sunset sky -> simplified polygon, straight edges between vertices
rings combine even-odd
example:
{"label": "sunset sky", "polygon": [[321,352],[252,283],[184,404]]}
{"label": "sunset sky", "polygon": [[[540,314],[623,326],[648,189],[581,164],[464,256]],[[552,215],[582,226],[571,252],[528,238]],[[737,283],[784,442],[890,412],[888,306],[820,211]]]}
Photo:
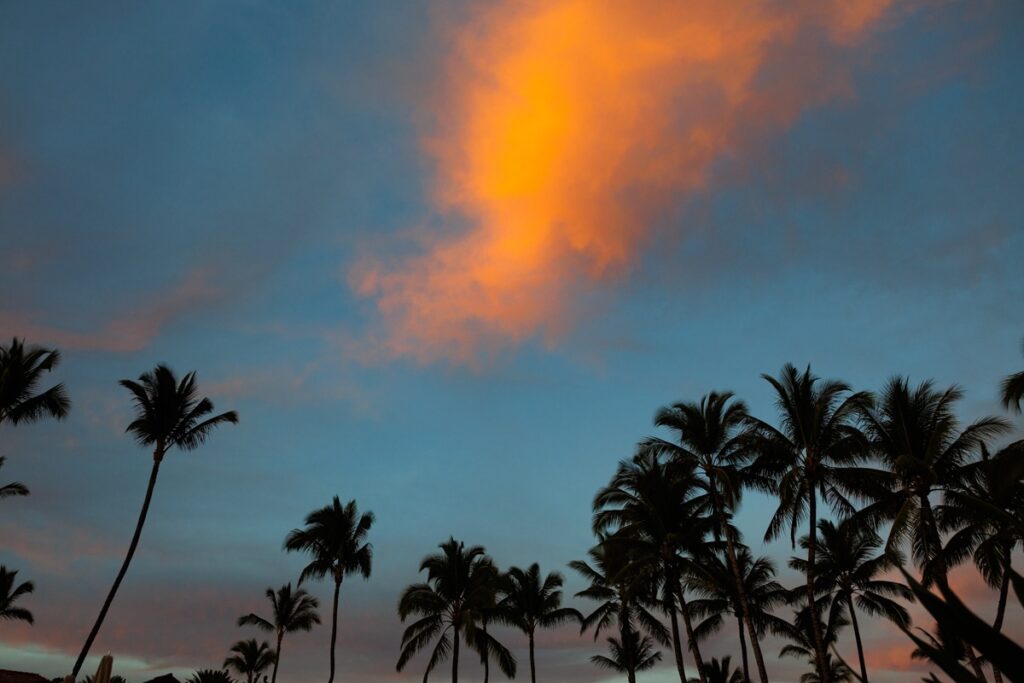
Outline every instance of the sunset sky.
{"label": "sunset sky", "polygon": [[[233,641],[256,634],[234,626],[239,614],[265,610],[264,588],[295,580],[304,560],[281,552],[284,535],[335,494],[375,513],[373,577],[343,587],[338,655],[341,682],[419,681],[425,658],[395,673],[401,630],[395,604],[424,556],[450,536],[485,546],[498,563],[564,571],[569,595],[583,586],[564,566],[592,546],[590,500],[651,426],[657,407],[725,388],[737,392],[760,418],[775,419],[770,388],[760,377],[791,362],[872,390],[896,373],[965,387],[964,419],[998,412],[999,379],[1024,367],[1024,3],[1000,2],[546,0],[445,2],[286,3],[242,2],[56,3],[0,2],[0,336],[60,348],[65,358],[51,379],[65,382],[74,406],[68,419],[0,430],[3,479],[27,483],[33,495],[2,502],[0,561],[34,583],[35,626],[0,622],[0,668],[67,674],[130,540],[152,459],[124,433],[132,405],[118,382],[165,362],[181,372],[196,369],[203,393],[242,417],[194,453],[171,453],[163,468],[139,551],[85,669],[108,650],[129,682],[220,665]],[[569,629],[539,635],[538,676],[547,683],[604,680],[587,660],[602,647]],[[918,682],[924,670],[896,629],[874,621],[865,627],[874,683]],[[284,683],[321,681],[326,670],[328,627],[288,638],[280,676]],[[755,553],[771,555],[789,586],[789,542],[760,543],[772,501],[750,494],[737,519]],[[979,611],[990,615],[995,598],[968,572],[954,578]],[[777,659],[778,643],[765,645],[773,681],[796,681],[803,663]],[[708,655],[738,654],[731,628],[707,644]],[[676,678],[668,652],[663,667],[639,679],[657,683]],[[1024,614],[1010,609],[1007,628],[1024,635]],[[524,637],[508,633],[505,641],[525,660]],[[466,656],[463,670],[476,681],[476,656]],[[328,585],[310,587],[328,603]]]}

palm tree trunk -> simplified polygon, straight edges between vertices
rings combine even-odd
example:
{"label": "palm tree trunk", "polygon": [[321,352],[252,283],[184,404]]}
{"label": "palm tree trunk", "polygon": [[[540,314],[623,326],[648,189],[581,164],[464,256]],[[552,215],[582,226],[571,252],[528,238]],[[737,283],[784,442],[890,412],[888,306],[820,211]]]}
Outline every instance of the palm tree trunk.
{"label": "palm tree trunk", "polygon": [[489,683],[489,641],[487,637],[488,633],[487,629],[488,621],[485,617],[482,621],[482,627],[484,635],[483,648],[483,658],[484,676],[483,683]]}
{"label": "palm tree trunk", "polygon": [[[1003,623],[1008,594],[1011,567],[1010,566],[1009,555],[1007,555],[1006,567],[1004,567],[1002,580],[1000,584],[1000,589],[996,615],[993,626],[996,632],[1001,632],[1001,628]],[[993,665],[992,670],[995,683],[1003,683],[1002,676],[1000,670]]]}
{"label": "palm tree trunk", "polygon": [[457,625],[453,630],[453,640],[452,663],[452,683],[458,683],[458,678],[459,652],[460,647],[459,632]]}
{"label": "palm tree trunk", "polygon": [[332,628],[331,632],[330,653],[330,670],[328,683],[333,683],[335,672],[335,649],[337,632],[338,612],[339,596],[340,592],[341,578],[335,575],[335,588],[333,596]]}
{"label": "palm tree trunk", "polygon": [[[760,683],[768,683],[765,664],[753,623],[750,617],[750,611],[741,573],[735,553],[735,546],[727,525],[724,514],[719,505],[716,505],[719,521],[719,525],[722,529],[726,539],[727,558],[734,578],[741,611],[741,643],[743,638],[742,630],[743,622],[746,622],[750,637],[759,676]],[[746,680],[750,682],[746,650],[744,645],[743,655]]]}
{"label": "palm tree trunk", "polygon": [[283,638],[283,631],[279,629],[277,636],[277,647],[274,660],[274,664],[272,672],[271,683],[276,683],[276,679],[280,657],[281,649]]}
{"label": "palm tree trunk", "polygon": [[677,668],[681,683],[687,683],[685,672],[684,660],[682,651],[677,614],[673,603],[674,599],[670,598],[666,600],[665,608],[669,612],[674,654]]}
{"label": "palm tree trunk", "polygon": [[744,628],[744,621],[742,617],[737,617],[739,637],[740,642],[744,675],[744,683],[750,683],[748,658],[748,654]]}
{"label": "palm tree trunk", "polygon": [[528,638],[529,642],[529,653],[531,676],[531,683],[536,683],[535,666],[535,652],[534,633],[531,631]]}
{"label": "palm tree trunk", "polygon": [[698,643],[695,637],[687,604],[684,597],[681,585],[679,591],[680,609],[684,622],[690,649],[694,657],[699,679],[703,683],[707,683],[703,662]]}
{"label": "palm tree trunk", "polygon": [[154,460],[144,500],[133,536],[123,563],[109,592],[98,616],[76,661],[71,674],[73,678],[77,679],[78,674],[101,627],[106,615],[123,580],[137,548],[141,534],[148,512],[163,455],[163,445],[159,444],[154,452]]}
{"label": "palm tree trunk", "polygon": [[809,540],[807,558],[807,564],[806,589],[811,627],[814,640],[816,665],[819,673],[819,680],[823,683],[830,683],[830,672],[825,664],[826,660],[820,623],[815,605],[814,586],[814,569],[816,552],[816,533],[817,525],[816,492],[812,483],[808,482],[809,498]]}
{"label": "palm tree trunk", "polygon": [[868,683],[868,679],[862,641],[852,599],[852,595],[847,594],[846,598],[856,642],[861,672],[861,683]]}

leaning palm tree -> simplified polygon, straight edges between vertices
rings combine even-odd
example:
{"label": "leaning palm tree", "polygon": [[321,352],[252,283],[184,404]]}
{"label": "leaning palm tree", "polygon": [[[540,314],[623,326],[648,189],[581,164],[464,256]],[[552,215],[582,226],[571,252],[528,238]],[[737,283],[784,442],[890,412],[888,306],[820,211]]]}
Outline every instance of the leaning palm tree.
{"label": "leaning palm tree", "polygon": [[[914,601],[913,591],[901,583],[880,578],[881,573],[900,565],[900,557],[888,554],[878,554],[882,542],[875,532],[860,525],[857,520],[851,518],[838,525],[828,520],[819,520],[814,572],[818,595],[830,598],[832,610],[846,615],[853,628],[860,667],[860,682],[869,683],[864,652],[855,605],[868,615],[884,617],[901,627],[909,627],[910,619],[907,610],[892,598]],[[792,557],[790,564],[792,568],[806,574],[809,569],[805,559]],[[804,536],[800,543],[805,550],[810,541]],[[838,623],[838,618],[829,620]]]}
{"label": "leaning palm tree", "polygon": [[1002,402],[1005,408],[1014,410],[1021,413],[1021,405],[1024,400],[1024,371],[1020,371],[1007,377],[1002,381],[1001,394]]}
{"label": "leaning palm tree", "polygon": [[266,619],[253,613],[239,617],[238,626],[253,625],[265,631],[276,633],[276,651],[270,683],[276,683],[276,681],[283,638],[285,633],[311,630],[313,626],[320,623],[320,619],[316,611],[318,607],[318,600],[300,588],[293,591],[291,582],[275,591],[271,588],[267,588],[265,593],[271,604],[271,619]]}
{"label": "leaning palm tree", "polygon": [[[708,683],[744,683],[749,679],[738,669],[730,669],[730,656],[725,656],[720,660],[717,658],[712,658],[709,662],[705,664],[705,678]],[[688,683],[699,683],[699,679],[695,678],[691,678]]]}
{"label": "leaning palm tree", "polygon": [[620,633],[620,638],[608,637],[608,643],[610,656],[596,655],[591,657],[591,662],[601,668],[625,674],[629,683],[636,683],[636,674],[653,668],[661,659],[661,653],[655,649],[651,639],[630,628],[623,628]]}
{"label": "leaning palm tree", "polygon": [[743,487],[751,482],[752,476],[746,468],[750,458],[750,449],[746,447],[748,416],[747,407],[742,401],[734,400],[731,392],[711,392],[698,402],[679,402],[659,410],[655,418],[655,425],[675,431],[677,443],[654,437],[645,440],[644,446],[691,464],[696,470],[698,486],[703,492],[707,510],[714,522],[712,529],[716,540],[725,539],[726,556],[733,581],[739,609],[737,614],[742,629],[746,623],[761,683],[769,683],[761,649],[750,618],[746,595],[742,589],[742,573],[737,560],[736,543],[730,522],[733,511],[738,507]]}
{"label": "leaning palm tree", "polygon": [[258,643],[255,639],[249,639],[236,642],[231,648],[231,655],[225,659],[223,666],[227,669],[232,669],[241,676],[245,677],[247,683],[252,683],[259,680],[260,674],[273,664],[276,659],[276,654],[269,646],[267,642]]}
{"label": "leaning palm tree", "polygon": [[[812,374],[809,367],[801,373],[792,364],[786,364],[778,378],[762,374],[775,390],[780,428],[751,417],[750,422],[756,434],[754,443],[759,455],[751,469],[770,483],[768,489],[779,497],[779,505],[767,528],[764,540],[769,541],[779,536],[788,524],[791,542],[795,547],[797,528],[803,520],[807,520],[809,535],[807,563],[812,570],[807,574],[806,599],[809,607],[814,605],[814,575],[818,497],[846,516],[854,510],[846,495],[862,492],[880,484],[882,474],[856,465],[868,456],[866,440],[855,424],[857,408],[869,400],[867,393],[852,393],[848,384],[833,380],[824,381]],[[813,618],[810,623],[815,664],[822,683],[830,681],[826,661],[827,650],[818,620]]]}
{"label": "leaning palm tree", "polygon": [[367,512],[360,515],[354,499],[343,506],[338,496],[334,496],[331,504],[313,511],[305,519],[305,528],[291,530],[283,544],[287,552],[303,552],[311,556],[311,560],[302,571],[299,578],[300,583],[307,578],[321,579],[329,575],[334,583],[330,648],[330,671],[328,683],[333,683],[335,671],[335,653],[340,589],[345,576],[359,573],[365,580],[370,577],[372,566],[372,545],[365,541],[374,520],[373,512]]}
{"label": "leaning palm tree", "polygon": [[[0,499],[15,496],[25,496],[29,494],[28,488],[23,484],[19,482],[12,482],[12,483],[0,486]],[[0,455],[0,468],[2,468],[5,462],[6,458]]]}
{"label": "leaning palm tree", "polygon": [[552,572],[542,579],[538,563],[533,563],[525,570],[518,567],[511,567],[507,573],[508,582],[502,604],[503,608],[502,619],[524,633],[528,639],[531,679],[531,683],[536,683],[535,648],[535,633],[538,628],[551,628],[570,622],[583,623],[583,617],[578,610],[561,606],[563,578],[559,572]]}
{"label": "leaning palm tree", "polygon": [[[484,612],[494,604],[497,569],[481,545],[466,548],[465,544],[451,538],[439,546],[442,552],[428,556],[421,562],[420,572],[427,571],[427,581],[407,586],[399,600],[398,612],[402,622],[414,615],[420,617],[407,627],[402,636],[401,651],[396,667],[401,672],[415,654],[429,646],[437,638],[424,674],[424,683],[438,664],[452,658],[452,683],[458,682],[460,643],[464,641],[467,646],[480,649],[482,631],[476,627]],[[510,651],[488,633],[486,648],[497,661],[502,672],[509,678],[515,677],[516,662]]]}
{"label": "leaning palm tree", "polygon": [[13,424],[36,421],[44,417],[63,419],[68,413],[70,403],[62,383],[40,392],[36,393],[44,373],[52,370],[60,361],[59,351],[35,347],[26,348],[23,341],[14,338],[8,346],[0,345],[0,424],[7,422]]}
{"label": "leaning palm tree", "polygon": [[179,381],[172,370],[164,365],[159,365],[153,370],[142,374],[137,381],[123,380],[119,383],[132,393],[136,411],[135,418],[125,430],[134,435],[140,446],[153,447],[153,463],[144,500],[126,556],[96,620],[74,665],[72,676],[77,677],[125,575],[137,548],[149,509],[162,460],[167,453],[175,448],[185,451],[193,450],[203,443],[216,426],[228,423],[238,423],[237,413],[230,411],[214,415],[214,404],[207,398],[200,398],[194,372],[188,373]]}
{"label": "leaning palm tree", "polygon": [[34,584],[30,581],[16,584],[17,571],[10,571],[4,566],[0,565],[0,620],[24,621],[30,624],[35,623],[32,613],[28,610],[14,605],[20,598],[34,591]]}

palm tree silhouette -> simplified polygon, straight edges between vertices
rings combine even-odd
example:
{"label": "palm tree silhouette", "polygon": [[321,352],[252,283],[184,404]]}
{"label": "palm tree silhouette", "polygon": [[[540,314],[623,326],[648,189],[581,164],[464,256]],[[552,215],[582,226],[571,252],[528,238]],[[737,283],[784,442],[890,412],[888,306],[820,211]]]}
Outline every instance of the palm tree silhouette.
{"label": "palm tree silhouette", "polygon": [[[749,679],[738,669],[731,669],[731,656],[724,656],[721,660],[712,657],[711,661],[705,664],[705,678],[708,683],[743,683]],[[698,683],[699,679],[695,678],[691,678],[688,683]]]}
{"label": "palm tree silhouette", "polygon": [[358,573],[368,580],[372,569],[372,545],[365,541],[374,520],[373,512],[367,512],[360,516],[355,500],[349,501],[344,507],[336,495],[331,504],[313,511],[305,519],[305,528],[291,530],[283,544],[287,552],[304,552],[311,556],[311,560],[300,574],[299,582],[311,577],[321,579],[330,575],[334,582],[330,652],[330,672],[328,683],[334,680],[339,595],[344,576]]}
{"label": "palm tree silhouette", "polygon": [[[15,496],[25,496],[29,495],[29,490],[25,485],[19,482],[13,482],[0,487],[0,499]],[[0,455],[0,469],[5,464],[6,458]]]}
{"label": "palm tree silhouette", "polygon": [[618,639],[610,636],[607,640],[611,656],[597,655],[591,657],[591,662],[601,668],[625,674],[629,683],[636,683],[636,674],[653,668],[661,659],[661,653],[655,650],[650,637],[641,634],[630,628],[622,628]]}
{"label": "palm tree silhouette", "polygon": [[144,500],[133,536],[125,558],[73,668],[72,677],[77,676],[99,631],[137,548],[150,505],[160,466],[165,455],[174,448],[187,451],[193,450],[203,443],[215,427],[226,423],[237,424],[238,416],[233,410],[212,416],[215,407],[208,398],[200,398],[194,372],[187,373],[179,382],[172,370],[164,365],[159,365],[153,370],[142,374],[137,381],[123,380],[119,383],[132,393],[136,411],[135,418],[125,430],[134,435],[138,443],[143,447],[153,446],[153,464]]}
{"label": "palm tree silhouette", "polygon": [[642,450],[630,461],[620,462],[617,472],[608,486],[598,492],[593,504],[594,513],[593,530],[598,534],[615,532],[608,537],[607,543],[620,544],[631,554],[632,560],[627,572],[643,581],[656,581],[661,585],[662,608],[669,617],[676,665],[681,683],[686,681],[684,663],[677,616],[682,615],[690,646],[700,674],[701,656],[693,631],[681,584],[689,564],[682,554],[701,544],[710,524],[708,520],[699,516],[691,495],[695,487],[692,467],[677,461],[661,462],[654,451]]}
{"label": "palm tree silhouette", "polygon": [[[752,468],[779,498],[779,505],[766,530],[765,541],[774,540],[789,524],[791,541],[795,548],[798,523],[807,518],[810,541],[806,560],[811,570],[807,575],[806,597],[808,606],[814,605],[814,575],[818,513],[817,504],[819,496],[833,508],[846,515],[854,511],[845,494],[862,492],[881,480],[882,474],[856,465],[868,456],[866,440],[855,424],[858,407],[870,400],[867,393],[853,393],[845,383],[833,380],[824,381],[812,374],[809,366],[801,374],[792,364],[786,364],[778,378],[762,375],[773,387],[780,416],[780,429],[751,417],[750,423],[756,431],[755,444],[759,455]],[[830,677],[826,662],[827,651],[817,618],[809,620],[816,666],[822,683],[829,683]]]}
{"label": "palm tree silhouette", "polygon": [[489,624],[495,621],[504,622],[505,618],[506,607],[500,601],[508,585],[508,579],[506,575],[497,570],[486,576],[487,586],[484,592],[489,598],[487,604],[480,608],[480,628],[476,635],[477,642],[476,646],[484,671],[484,683],[489,683],[490,667],[491,659],[498,659],[499,653],[492,651],[491,644],[491,635],[489,631]]}
{"label": "palm tree silhouette", "polygon": [[1024,371],[1020,371],[1007,377],[1003,380],[1001,388],[1001,397],[1004,408],[1011,409],[1021,412],[1021,405],[1024,400]]}
{"label": "palm tree silhouette", "polygon": [[275,591],[271,588],[267,588],[265,593],[271,604],[271,616],[269,620],[252,613],[238,618],[238,626],[253,625],[265,631],[276,633],[276,651],[270,683],[276,683],[282,643],[284,634],[299,631],[310,631],[314,625],[321,623],[316,611],[318,607],[318,600],[300,588],[293,591],[291,582]]}
{"label": "palm tree silhouette", "polygon": [[535,633],[538,628],[551,628],[572,621],[582,624],[583,618],[579,611],[573,608],[561,607],[563,576],[557,572],[550,572],[542,581],[539,565],[533,562],[526,570],[516,567],[511,567],[507,573],[508,581],[504,597],[502,618],[509,624],[523,632],[528,638],[531,679],[531,683],[536,683],[535,648]]}
{"label": "palm tree silhouette", "polygon": [[235,643],[231,648],[231,655],[222,663],[225,668],[232,669],[240,675],[245,677],[247,683],[252,683],[259,680],[259,675],[276,661],[276,654],[269,646],[267,642],[258,643],[255,639],[247,639]]}
{"label": "palm tree silhouette", "polygon": [[[402,671],[414,655],[437,639],[424,673],[425,683],[436,666],[450,657],[452,661],[452,683],[458,682],[460,642],[464,640],[467,646],[480,649],[481,637],[477,625],[484,611],[494,605],[497,569],[480,545],[466,548],[464,543],[451,538],[440,546],[441,552],[427,556],[421,563],[420,572],[427,571],[427,582],[412,584],[404,590],[398,605],[398,612],[402,622],[414,615],[420,617],[406,628],[402,637],[401,650],[396,669]],[[510,678],[515,677],[516,663],[511,653],[488,633],[486,646],[489,653],[493,654],[504,674]]]}
{"label": "palm tree silhouette", "polygon": [[21,597],[34,592],[34,585],[30,580],[16,585],[17,571],[9,571],[6,566],[0,565],[0,620],[24,621],[30,624],[34,623],[33,614],[28,610],[14,605]]}
{"label": "palm tree silhouette", "polygon": [[202,669],[195,672],[187,679],[187,683],[237,683],[225,670]]}
{"label": "palm tree silhouette", "polygon": [[32,422],[48,416],[60,420],[66,416],[70,407],[70,402],[62,384],[58,384],[44,391],[35,393],[44,373],[50,371],[60,363],[59,351],[35,347],[26,348],[23,341],[14,338],[8,346],[0,346],[0,424],[7,422],[14,424]]}
{"label": "palm tree silhouette", "polygon": [[[747,408],[742,401],[734,400],[731,392],[711,392],[698,402],[679,402],[659,410],[655,418],[656,426],[668,428],[677,434],[678,444],[652,437],[643,442],[643,446],[694,466],[697,476],[697,484],[706,500],[706,511],[711,514],[714,524],[712,528],[716,540],[725,539],[727,560],[736,588],[741,629],[746,623],[761,683],[769,683],[762,653],[748,613],[747,599],[742,589],[742,577],[735,550],[736,540],[730,524],[732,513],[738,506],[743,488],[753,476],[745,469],[750,459],[746,429],[749,422]],[[746,655],[744,651],[744,661],[746,673]]]}
{"label": "palm tree silhouette", "polygon": [[[883,543],[873,530],[864,528],[856,519],[848,519],[838,526],[828,520],[819,520],[814,572],[818,596],[828,596],[833,611],[846,614],[853,628],[861,673],[860,681],[868,683],[865,656],[854,603],[870,616],[882,616],[902,627],[909,627],[910,620],[907,609],[891,598],[895,597],[913,602],[913,592],[904,584],[879,578],[880,573],[900,565],[900,557],[889,554],[877,554]],[[808,568],[806,559],[792,558],[789,565],[806,575]],[[799,543],[805,550],[810,541],[805,535]],[[837,624],[839,619],[829,619]]]}
{"label": "palm tree silhouette", "polygon": [[[824,665],[825,675],[835,683],[845,683],[853,679],[853,673],[846,664],[834,658],[829,649],[834,647],[840,630],[848,623],[840,610],[829,610],[827,622],[822,623],[822,613],[828,605],[828,599],[822,599],[809,606],[805,606],[796,613],[792,623],[779,620],[784,626],[783,633],[791,642],[782,648],[780,656],[796,657],[806,659],[813,669],[800,677],[800,683],[824,683],[816,651],[816,634],[820,634],[825,650]],[[813,622],[818,624],[817,629],[812,626]],[[810,618],[813,610],[814,618]]]}
{"label": "palm tree silhouette", "polygon": [[[701,598],[690,601],[690,608],[697,615],[706,617],[695,629],[698,639],[704,639],[720,629],[724,623],[723,614],[731,613],[737,620],[743,667],[744,681],[750,681],[746,636],[748,631],[752,642],[758,642],[768,630],[776,631],[777,618],[770,612],[773,608],[788,602],[791,597],[790,592],[774,580],[775,570],[770,558],[761,557],[754,561],[749,547],[737,543],[736,557],[741,577],[741,588],[737,589],[732,572],[727,560],[723,560],[721,552],[714,549],[700,556],[698,560],[699,569],[691,579],[690,586]],[[746,599],[751,628],[747,628],[743,620],[738,594],[741,589]]]}

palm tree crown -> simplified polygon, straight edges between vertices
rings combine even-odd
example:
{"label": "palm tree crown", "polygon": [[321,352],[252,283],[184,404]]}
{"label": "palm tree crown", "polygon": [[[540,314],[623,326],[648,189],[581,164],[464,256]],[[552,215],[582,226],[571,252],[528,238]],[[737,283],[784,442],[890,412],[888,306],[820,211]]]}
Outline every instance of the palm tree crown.
{"label": "palm tree crown", "polygon": [[634,683],[636,679],[636,673],[646,671],[654,667],[661,659],[661,653],[655,649],[650,638],[632,629],[622,629],[619,638],[611,637],[607,639],[610,656],[596,655],[591,657],[591,662],[601,668],[626,674],[630,683]]}
{"label": "palm tree crown", "polygon": [[0,619],[4,620],[23,621],[30,624],[34,623],[33,615],[29,610],[16,606],[15,603],[22,597],[34,591],[34,585],[30,580],[20,584],[16,584],[17,571],[10,571],[4,566],[0,565]]}
{"label": "palm tree crown", "polygon": [[35,347],[26,348],[23,341],[13,338],[9,346],[0,346],[0,424],[7,422],[13,424],[35,421],[48,416],[60,420],[66,416],[71,404],[62,383],[40,392],[36,393],[44,373],[52,370],[60,361],[59,351]]}
{"label": "palm tree crown", "polygon": [[1021,405],[1024,400],[1024,370],[1010,375],[1003,380],[1001,388],[1001,396],[1002,402],[1005,408],[1014,410],[1021,413]]}
{"label": "palm tree crown", "polygon": [[[731,656],[725,656],[720,660],[717,658],[713,658],[705,666],[705,676],[707,683],[744,683],[746,678],[741,670],[737,669],[731,669]],[[699,683],[699,679],[695,678],[691,678],[688,683]]]}
{"label": "palm tree crown", "polygon": [[274,591],[271,587],[266,590],[266,595],[271,604],[271,616],[269,620],[252,613],[239,617],[238,626],[253,625],[265,631],[276,632],[277,642],[276,655],[270,683],[275,683],[280,659],[281,645],[285,633],[311,630],[313,626],[320,623],[320,619],[316,611],[318,607],[318,600],[300,588],[293,591],[291,582]]}
{"label": "palm tree crown", "polygon": [[267,642],[258,643],[255,639],[249,639],[236,642],[231,648],[231,655],[222,663],[225,668],[232,669],[240,675],[246,678],[247,683],[253,683],[258,680],[261,673],[271,666],[276,658],[276,654],[269,646]]}

